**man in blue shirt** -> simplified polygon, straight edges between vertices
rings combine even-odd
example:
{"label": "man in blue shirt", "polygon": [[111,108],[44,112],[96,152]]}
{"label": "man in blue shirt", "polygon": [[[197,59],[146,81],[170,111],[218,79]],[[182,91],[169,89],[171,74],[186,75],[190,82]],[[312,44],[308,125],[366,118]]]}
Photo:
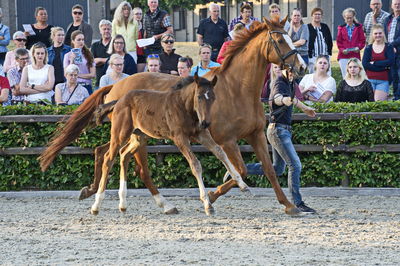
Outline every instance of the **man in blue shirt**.
{"label": "man in blue shirt", "polygon": [[0,65],[3,65],[7,51],[8,51],[7,47],[9,44],[11,38],[10,34],[9,29],[8,27],[1,23],[2,15],[3,15],[2,10],[0,7]]}
{"label": "man in blue shirt", "polygon": [[205,43],[200,46],[199,53],[200,57],[200,61],[198,65],[192,67],[190,75],[193,76],[197,72],[198,72],[198,76],[202,76],[208,72],[209,72],[211,67],[216,67],[220,66],[220,64],[213,61],[211,61],[211,53],[212,49],[210,45],[206,43]]}
{"label": "man in blue shirt", "polygon": [[200,45],[207,43],[211,45],[212,49],[211,60],[216,61],[220,49],[223,44],[229,36],[228,32],[228,28],[226,22],[219,17],[220,11],[220,7],[218,4],[212,3],[209,8],[210,13],[210,17],[205,19],[201,20],[197,31],[197,40]]}

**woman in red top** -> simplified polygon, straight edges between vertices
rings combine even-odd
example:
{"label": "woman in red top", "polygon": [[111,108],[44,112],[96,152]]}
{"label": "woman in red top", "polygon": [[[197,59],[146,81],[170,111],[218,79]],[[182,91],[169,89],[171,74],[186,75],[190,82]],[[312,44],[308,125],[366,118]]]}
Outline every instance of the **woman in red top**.
{"label": "woman in red top", "polygon": [[[221,64],[224,60],[225,56],[225,51],[226,53],[227,48],[232,41],[233,40],[229,40],[224,42],[220,50],[217,58],[217,62]],[[245,25],[239,22],[235,25],[233,30],[232,31],[232,39],[234,39],[236,34],[237,34],[243,30],[245,29]]]}
{"label": "woman in red top", "polygon": [[336,41],[339,50],[338,57],[339,64],[341,69],[343,79],[346,75],[346,69],[349,58],[356,58],[361,59],[360,55],[360,51],[365,47],[366,40],[362,25],[357,21],[356,16],[356,11],[352,8],[348,8],[344,10],[342,14],[345,21],[345,24],[338,26],[338,32]]}
{"label": "woman in red top", "polygon": [[385,35],[383,26],[379,24],[375,24],[371,30],[370,41],[364,52],[363,58],[362,62],[367,74],[368,78],[372,85],[374,92],[374,97],[375,101],[383,101],[387,100],[389,92],[389,86],[391,81],[390,68],[395,61],[395,54],[394,49],[392,45],[388,44]]}

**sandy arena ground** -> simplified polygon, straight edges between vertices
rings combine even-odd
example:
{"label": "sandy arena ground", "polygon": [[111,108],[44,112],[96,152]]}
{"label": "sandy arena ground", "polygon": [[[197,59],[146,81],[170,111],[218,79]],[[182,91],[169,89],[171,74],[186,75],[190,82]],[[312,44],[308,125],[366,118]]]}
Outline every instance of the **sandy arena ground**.
{"label": "sandy arena ground", "polygon": [[334,197],[306,197],[307,203],[318,210],[318,215],[309,215],[295,218],[285,215],[282,208],[273,197],[250,197],[242,196],[224,197],[215,203],[216,214],[210,218],[205,215],[200,201],[192,197],[177,197],[167,198],[181,210],[178,215],[165,216],[150,197],[128,196],[128,212],[122,215],[118,210],[118,197],[108,195],[103,203],[99,216],[92,216],[89,212],[94,197],[80,202],[75,198],[52,197],[40,198],[14,198],[0,197],[0,265],[63,265],[67,264],[102,265],[360,265],[400,265],[400,197],[366,196]]}

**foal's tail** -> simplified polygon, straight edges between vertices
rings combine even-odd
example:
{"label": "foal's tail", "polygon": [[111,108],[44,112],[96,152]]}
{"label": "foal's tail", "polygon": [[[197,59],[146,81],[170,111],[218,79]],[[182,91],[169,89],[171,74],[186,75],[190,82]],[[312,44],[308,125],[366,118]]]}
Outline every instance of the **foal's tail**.
{"label": "foal's tail", "polygon": [[94,115],[94,111],[98,108],[98,106],[104,103],[104,96],[109,93],[113,86],[111,85],[102,88],[96,91],[89,97],[78,107],[67,121],[64,126],[57,130],[53,138],[44,152],[39,157],[41,169],[43,172],[46,171],[49,166],[55,158],[60,151],[66,146],[78,137],[81,133],[89,124],[92,120]]}
{"label": "foal's tail", "polygon": [[102,124],[104,119],[107,115],[113,111],[115,105],[118,101],[119,100],[115,100],[105,104],[101,104],[95,111],[94,114],[94,118],[96,122],[96,125],[100,125]]}

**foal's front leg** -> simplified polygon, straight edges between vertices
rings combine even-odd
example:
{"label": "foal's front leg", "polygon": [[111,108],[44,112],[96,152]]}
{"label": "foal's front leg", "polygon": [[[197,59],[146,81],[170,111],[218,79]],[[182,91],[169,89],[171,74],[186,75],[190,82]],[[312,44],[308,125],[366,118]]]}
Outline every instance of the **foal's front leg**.
{"label": "foal's front leg", "polygon": [[205,188],[204,183],[202,177],[202,168],[200,162],[196,157],[190,148],[190,144],[189,139],[185,137],[180,137],[182,138],[177,138],[173,139],[175,143],[179,150],[180,150],[187,160],[191,168],[193,174],[196,178],[198,183],[200,194],[200,199],[203,203],[204,204],[205,212],[208,216],[214,214],[214,209],[212,206]]}

